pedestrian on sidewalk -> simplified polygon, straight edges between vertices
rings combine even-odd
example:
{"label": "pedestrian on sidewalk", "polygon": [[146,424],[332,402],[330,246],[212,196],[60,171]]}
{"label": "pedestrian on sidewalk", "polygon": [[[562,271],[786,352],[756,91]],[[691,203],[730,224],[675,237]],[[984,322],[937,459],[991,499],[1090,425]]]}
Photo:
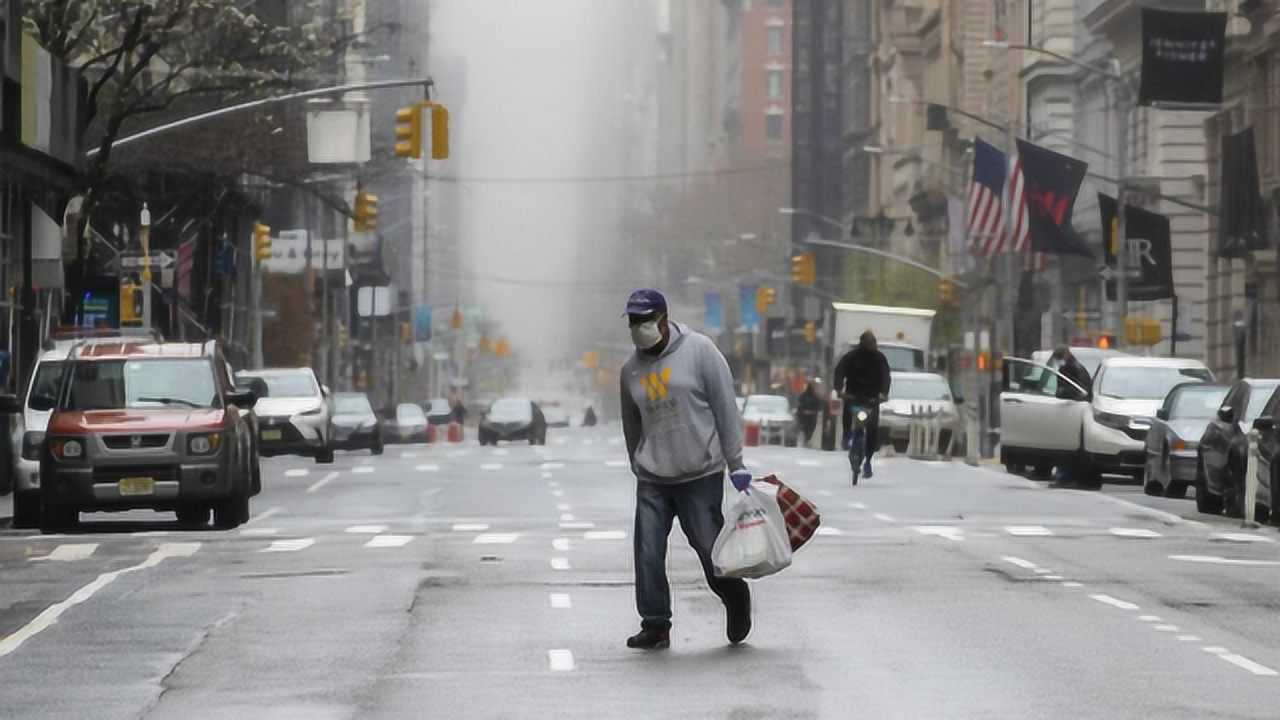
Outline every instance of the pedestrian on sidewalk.
{"label": "pedestrian on sidewalk", "polygon": [[724,522],[721,510],[726,466],[736,489],[745,489],[752,480],[742,461],[742,427],[728,363],[710,338],[668,319],[666,298],[654,289],[638,289],[630,295],[625,310],[636,351],[620,371],[620,397],[624,434],[633,472],[637,479],[634,550],[636,600],[642,630],[627,640],[628,647],[646,649],[668,648],[672,613],[670,589],[666,571],[667,543],[675,517],[700,560],[707,582],[726,607],[728,641],[740,644],[751,631],[750,591],[744,579],[716,577],[711,558],[711,550]]}

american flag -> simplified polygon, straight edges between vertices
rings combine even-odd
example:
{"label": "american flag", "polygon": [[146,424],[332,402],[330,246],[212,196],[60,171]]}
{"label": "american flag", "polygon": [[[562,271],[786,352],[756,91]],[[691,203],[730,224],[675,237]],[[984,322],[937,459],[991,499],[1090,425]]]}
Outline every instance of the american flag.
{"label": "american flag", "polygon": [[[977,138],[975,142],[974,174],[969,196],[968,217],[968,230],[971,252],[988,258],[1011,247],[1017,252],[1026,252],[1030,244],[1023,188],[1023,179],[1020,160],[1015,157],[1011,168],[1004,152]],[[1010,190],[1011,206],[1017,210],[1007,219],[1004,210],[1005,183],[1008,178],[1013,179]]]}

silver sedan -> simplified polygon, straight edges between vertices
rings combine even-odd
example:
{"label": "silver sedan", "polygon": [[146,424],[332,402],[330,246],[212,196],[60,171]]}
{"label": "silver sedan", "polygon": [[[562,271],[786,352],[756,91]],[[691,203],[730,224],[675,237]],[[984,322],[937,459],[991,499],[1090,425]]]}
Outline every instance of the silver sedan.
{"label": "silver sedan", "polygon": [[1144,490],[1147,494],[1178,498],[1184,498],[1187,488],[1196,481],[1198,443],[1208,424],[1214,416],[1228,390],[1228,386],[1202,383],[1184,383],[1173,388],[1166,397],[1148,431],[1145,448]]}

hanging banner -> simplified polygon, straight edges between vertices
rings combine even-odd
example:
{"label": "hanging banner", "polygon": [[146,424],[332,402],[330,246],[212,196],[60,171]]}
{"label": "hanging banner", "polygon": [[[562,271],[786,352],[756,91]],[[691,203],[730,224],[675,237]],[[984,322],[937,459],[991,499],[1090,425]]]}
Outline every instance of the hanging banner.
{"label": "hanging banner", "polygon": [[1019,139],[1017,145],[1019,170],[1022,176],[1022,188],[1032,252],[1057,255],[1078,255],[1093,257],[1092,251],[1071,225],[1074,203],[1088,168],[1087,163]]}
{"label": "hanging banner", "polygon": [[[1171,228],[1169,217],[1126,204],[1125,218],[1127,291],[1130,300],[1145,301],[1172,298],[1174,294],[1172,263]],[[1115,198],[1099,193],[1098,200],[1103,232],[1105,265],[1114,272],[1118,266],[1116,252],[1119,248],[1117,202]],[[1116,279],[1112,277],[1106,280],[1106,291],[1108,302],[1116,298]]]}
{"label": "hanging banner", "polygon": [[1141,27],[1143,44],[1139,104],[1146,106],[1159,103],[1218,104],[1222,103],[1225,60],[1225,39],[1228,17],[1226,13],[1206,12],[1180,12],[1141,8]]}
{"label": "hanging banner", "polygon": [[1251,127],[1233,135],[1222,137],[1221,188],[1217,256],[1227,258],[1244,258],[1250,251],[1266,249],[1265,214],[1261,196],[1253,130]]}
{"label": "hanging banner", "polygon": [[720,293],[716,292],[708,292],[705,296],[705,309],[703,326],[706,332],[716,334],[723,332],[723,302]]}
{"label": "hanging banner", "polygon": [[758,330],[759,322],[759,315],[756,309],[756,301],[757,285],[748,285],[746,286],[740,286],[740,300],[739,298],[741,323],[747,332],[754,332]]}

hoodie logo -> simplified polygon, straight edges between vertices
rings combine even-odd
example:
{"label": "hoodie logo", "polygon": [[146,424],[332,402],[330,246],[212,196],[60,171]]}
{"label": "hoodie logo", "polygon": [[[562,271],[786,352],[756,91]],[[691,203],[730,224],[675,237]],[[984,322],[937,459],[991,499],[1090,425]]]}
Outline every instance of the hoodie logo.
{"label": "hoodie logo", "polygon": [[650,372],[647,377],[642,376],[641,380],[646,392],[649,401],[655,401],[659,399],[665,399],[668,395],[668,386],[671,375],[671,368],[667,367],[662,370],[660,376],[658,372]]}

